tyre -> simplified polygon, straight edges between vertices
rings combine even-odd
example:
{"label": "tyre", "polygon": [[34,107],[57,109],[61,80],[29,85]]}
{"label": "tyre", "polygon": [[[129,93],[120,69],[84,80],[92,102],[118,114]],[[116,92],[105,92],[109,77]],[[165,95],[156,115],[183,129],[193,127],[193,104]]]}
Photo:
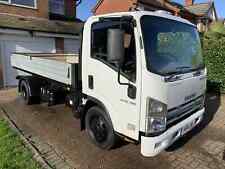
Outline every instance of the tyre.
{"label": "tyre", "polygon": [[72,111],[74,118],[79,119],[81,118],[81,114],[79,108],[75,108],[75,106],[73,106],[72,109]]}
{"label": "tyre", "polygon": [[103,149],[109,150],[110,149],[114,146],[116,140],[116,136],[110,119],[107,115],[101,108],[97,107],[93,107],[88,110],[86,115],[85,120],[86,131],[88,136],[93,143],[100,148]]}
{"label": "tyre", "polygon": [[22,97],[25,102],[25,104],[29,105],[32,104],[32,99],[28,84],[25,80],[23,80],[20,85],[20,89]]}

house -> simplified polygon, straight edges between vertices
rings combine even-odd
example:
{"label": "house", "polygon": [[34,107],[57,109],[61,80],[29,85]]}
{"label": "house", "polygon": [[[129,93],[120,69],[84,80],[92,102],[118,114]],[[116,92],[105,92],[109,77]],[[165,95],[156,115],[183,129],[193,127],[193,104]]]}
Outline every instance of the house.
{"label": "house", "polygon": [[196,15],[194,23],[197,25],[199,31],[202,32],[203,32],[207,31],[211,23],[217,21],[218,19],[216,10],[215,6],[214,1],[210,1],[205,3],[194,3],[194,0],[185,0],[185,9],[194,14]]}
{"label": "house", "polygon": [[96,5],[93,9],[93,11],[94,15],[105,14],[105,13],[116,12],[128,11],[139,10],[145,10],[152,11],[161,10],[165,10],[177,16],[187,19],[198,26],[199,31],[207,31],[209,25],[212,21],[216,21],[217,20],[217,16],[215,6],[213,1],[208,2],[206,3],[202,3],[194,4],[194,0],[184,0],[184,5],[168,0],[122,0],[124,1],[118,0],[99,0]]}
{"label": "house", "polygon": [[95,15],[104,14],[114,12],[121,12],[139,10],[146,10],[150,11],[163,10],[170,12],[175,15],[182,15],[182,16],[191,18],[193,17],[191,13],[183,8],[182,10],[178,5],[174,5],[174,3],[168,0],[121,0],[98,0],[96,5],[93,9],[92,11],[94,14]]}
{"label": "house", "polygon": [[60,53],[64,52],[67,53],[71,53],[78,52],[79,46],[79,34],[82,28],[83,24],[80,20],[76,19],[76,4],[75,0],[0,0],[0,86],[2,87],[13,86],[17,84],[15,77],[21,72],[15,70],[11,67],[10,60],[10,56],[15,52],[29,52],[36,53],[40,52],[51,53]]}
{"label": "house", "polygon": [[179,9],[173,6],[169,3],[165,1],[165,3],[160,0],[156,0],[152,1],[148,0],[112,0],[98,0],[96,5],[93,9],[92,11],[94,14],[95,15],[103,14],[115,12],[121,12],[137,10],[148,10],[152,11],[160,9],[164,10],[166,9],[171,12],[178,13]]}

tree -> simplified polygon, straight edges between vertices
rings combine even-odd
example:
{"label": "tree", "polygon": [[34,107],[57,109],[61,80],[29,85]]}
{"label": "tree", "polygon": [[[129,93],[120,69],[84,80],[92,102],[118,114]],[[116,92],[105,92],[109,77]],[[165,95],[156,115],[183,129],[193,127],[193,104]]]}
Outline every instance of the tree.
{"label": "tree", "polygon": [[218,22],[213,23],[210,27],[210,31],[218,33],[223,34],[225,35],[225,28],[223,22],[220,21]]}

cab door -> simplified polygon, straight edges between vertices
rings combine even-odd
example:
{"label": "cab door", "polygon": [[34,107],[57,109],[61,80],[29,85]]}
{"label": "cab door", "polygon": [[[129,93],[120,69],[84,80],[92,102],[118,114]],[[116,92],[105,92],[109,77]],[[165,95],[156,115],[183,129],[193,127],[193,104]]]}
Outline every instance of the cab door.
{"label": "cab door", "polygon": [[[138,45],[136,40],[139,36],[136,27],[132,23],[132,21],[125,21],[121,25],[121,18],[112,19],[108,18],[108,19],[99,21],[98,19],[87,23],[83,33],[91,37],[85,37],[83,48],[83,77],[83,92],[89,96],[95,98],[103,104],[106,108],[112,121],[114,129],[117,132],[133,139],[138,140],[139,136],[139,126],[140,100],[141,83],[140,59],[136,59],[139,54]],[[114,63],[110,63],[107,58],[107,33],[109,29],[117,29],[119,28],[123,29],[125,33],[124,37],[125,59],[121,71],[120,81],[125,85],[121,85],[118,81],[118,66]]]}

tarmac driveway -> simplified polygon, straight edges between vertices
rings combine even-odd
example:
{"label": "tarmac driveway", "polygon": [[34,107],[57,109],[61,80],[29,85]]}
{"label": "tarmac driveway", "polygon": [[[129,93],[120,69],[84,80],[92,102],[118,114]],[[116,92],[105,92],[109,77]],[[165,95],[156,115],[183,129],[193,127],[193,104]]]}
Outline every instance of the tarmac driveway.
{"label": "tarmac driveway", "polygon": [[196,169],[225,169],[225,162],[223,159],[225,148],[225,96],[210,95],[207,100],[207,114],[203,123],[199,127],[177,142],[165,152],[154,158],[145,158],[140,155],[140,145],[135,145],[126,143],[122,143],[116,148],[110,151],[104,151],[99,149],[90,143],[86,136],[85,132],[81,132],[79,120],[75,120],[72,115],[71,110],[63,105],[49,107],[45,104],[29,106],[25,106],[21,98],[16,95],[16,89],[8,89],[0,92],[0,102],[1,106],[22,131],[30,133],[30,135],[38,136],[43,141],[49,144],[67,160],[73,168],[82,169],[95,169],[99,168],[114,169]]}

